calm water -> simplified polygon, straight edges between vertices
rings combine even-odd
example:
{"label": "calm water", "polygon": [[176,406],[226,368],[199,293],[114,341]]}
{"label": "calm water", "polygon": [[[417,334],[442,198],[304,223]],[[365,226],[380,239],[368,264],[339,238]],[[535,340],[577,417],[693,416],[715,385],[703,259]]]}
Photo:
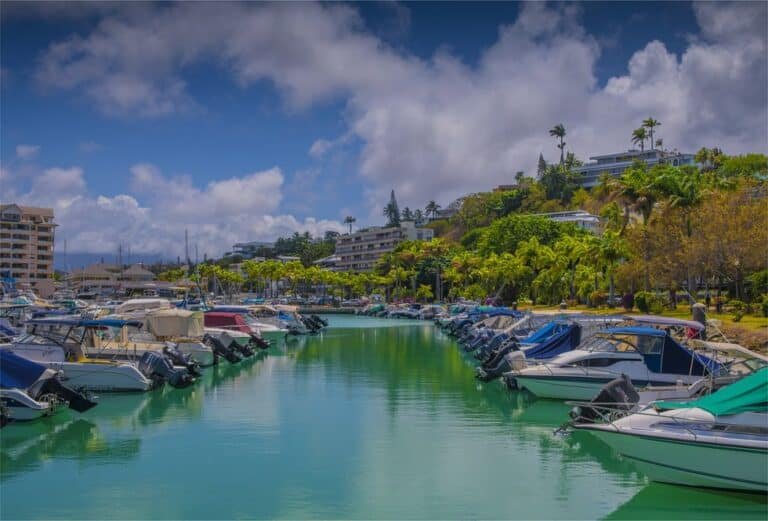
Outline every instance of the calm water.
{"label": "calm water", "polygon": [[692,518],[767,518],[766,497],[713,492],[649,483],[630,464],[615,457],[606,446],[587,435],[559,437],[551,433],[565,418],[568,406],[506,391],[499,383],[480,385],[474,380],[472,363],[432,325],[348,317],[332,317],[332,327],[319,337],[300,339],[257,360],[210,369],[194,388],[137,395],[103,395],[99,406],[81,416],[67,412],[55,418],[27,425],[12,425],[0,431],[0,518],[395,518],[443,519],[448,518]]}

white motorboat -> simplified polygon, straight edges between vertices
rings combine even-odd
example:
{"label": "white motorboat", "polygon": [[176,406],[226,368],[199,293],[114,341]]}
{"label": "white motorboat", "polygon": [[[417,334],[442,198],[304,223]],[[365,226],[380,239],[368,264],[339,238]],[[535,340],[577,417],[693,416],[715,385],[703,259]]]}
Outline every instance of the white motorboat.
{"label": "white motorboat", "polygon": [[84,412],[97,404],[84,396],[62,385],[59,380],[59,375],[56,371],[49,369],[42,365],[21,357],[7,350],[0,350],[0,404],[7,419],[11,421],[28,421],[53,414],[63,407],[69,407],[80,412]]}
{"label": "white motorboat", "polygon": [[50,369],[62,372],[62,382],[72,388],[96,391],[148,391],[156,384],[153,380],[137,368],[138,364],[129,362],[93,359],[87,358],[81,349],[80,339],[75,337],[83,330],[78,330],[81,321],[73,319],[56,319],[58,326],[66,326],[63,334],[51,328],[54,319],[36,319],[28,323],[29,331],[12,343],[2,347],[20,356],[39,363]]}
{"label": "white motorboat", "polygon": [[604,422],[574,423],[573,428],[590,432],[630,460],[653,481],[694,486],[746,491],[768,492],[768,368],[764,368],[711,394],[698,399],[680,402],[659,401],[631,414],[618,414],[618,420],[608,412],[602,415]]}
{"label": "white motorboat", "polygon": [[681,345],[666,331],[648,327],[628,327],[610,328],[596,334],[571,351],[559,355],[544,363],[532,365],[505,373],[507,384],[513,383],[519,388],[527,389],[538,397],[568,400],[591,400],[605,384],[622,375],[627,375],[635,387],[678,385],[690,385],[720,366],[707,357],[694,352]]}

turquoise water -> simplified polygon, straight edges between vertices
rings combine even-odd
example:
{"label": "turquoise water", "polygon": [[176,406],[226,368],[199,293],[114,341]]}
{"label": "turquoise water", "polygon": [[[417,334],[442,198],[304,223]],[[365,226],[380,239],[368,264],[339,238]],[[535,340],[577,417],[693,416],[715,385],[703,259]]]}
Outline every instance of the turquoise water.
{"label": "turquoise water", "polygon": [[100,406],[82,415],[66,413],[33,424],[8,426],[0,431],[0,518],[110,518],[383,518],[392,519],[499,518],[620,519],[643,518],[768,518],[765,496],[733,494],[648,483],[629,462],[623,461],[590,435],[554,436],[553,431],[565,418],[569,406],[507,391],[498,383],[477,384],[470,359],[460,354],[454,343],[429,324],[349,317],[332,317],[332,327],[318,337],[297,339],[255,360],[210,369],[192,389],[171,389],[140,395],[102,395]]}

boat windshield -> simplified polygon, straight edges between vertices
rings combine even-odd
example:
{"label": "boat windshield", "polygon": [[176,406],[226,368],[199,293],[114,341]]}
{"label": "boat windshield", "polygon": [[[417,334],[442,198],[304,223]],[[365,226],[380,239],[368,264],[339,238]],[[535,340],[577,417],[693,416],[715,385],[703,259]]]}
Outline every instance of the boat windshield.
{"label": "boat windshield", "polygon": [[664,338],[660,337],[621,334],[596,334],[581,344],[577,349],[592,352],[638,352],[644,354],[660,354],[663,346]]}

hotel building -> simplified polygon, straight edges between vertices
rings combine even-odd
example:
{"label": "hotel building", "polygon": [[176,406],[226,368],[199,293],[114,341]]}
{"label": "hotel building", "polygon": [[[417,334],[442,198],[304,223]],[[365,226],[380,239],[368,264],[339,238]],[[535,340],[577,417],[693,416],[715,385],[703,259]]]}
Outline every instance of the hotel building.
{"label": "hotel building", "polygon": [[54,271],[54,237],[55,227],[53,209],[22,206],[15,204],[1,204],[0,209],[0,273],[15,279],[16,286],[36,288],[39,282],[52,279]]}
{"label": "hotel building", "polygon": [[342,235],[337,238],[335,254],[338,259],[334,266],[337,271],[369,271],[373,269],[378,259],[395,249],[398,244],[407,240],[431,240],[434,233],[432,229],[416,227],[414,221],[403,221],[400,227],[375,227],[363,229],[355,233]]}

